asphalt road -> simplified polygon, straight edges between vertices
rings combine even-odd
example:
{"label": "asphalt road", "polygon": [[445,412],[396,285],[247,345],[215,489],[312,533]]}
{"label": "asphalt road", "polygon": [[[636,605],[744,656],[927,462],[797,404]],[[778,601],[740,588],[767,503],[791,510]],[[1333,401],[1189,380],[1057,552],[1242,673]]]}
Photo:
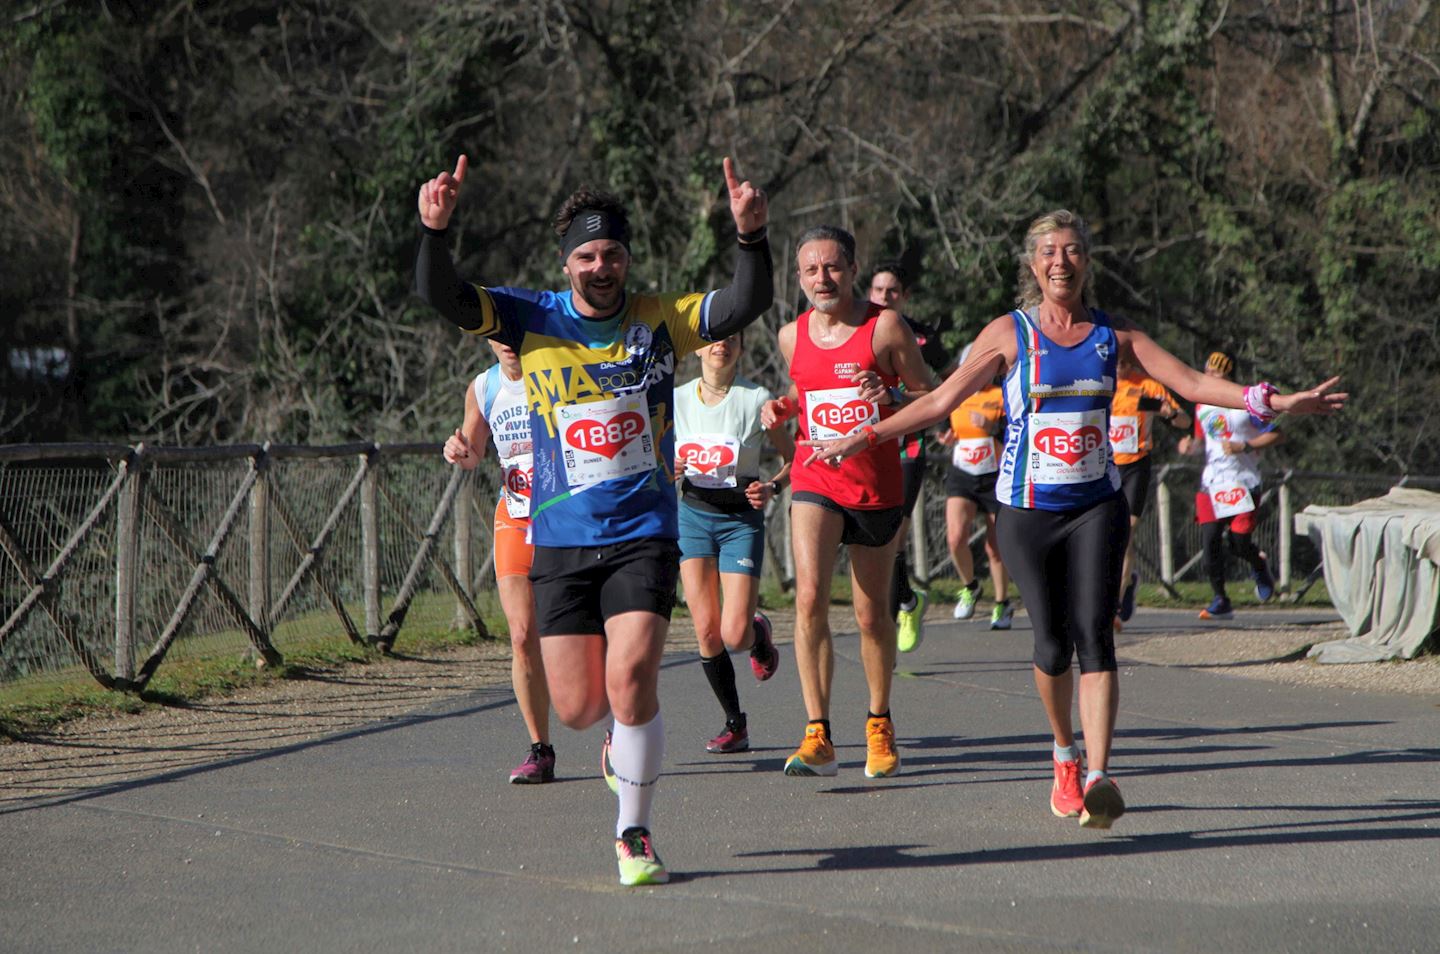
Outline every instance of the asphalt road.
{"label": "asphalt road", "polygon": [[[893,707],[905,766],[894,780],[863,778],[864,689],[855,636],[838,634],[833,722],[842,767],[837,779],[788,779],[780,767],[801,737],[804,715],[789,647],[777,677],[758,686],[736,656],[755,747],[747,755],[708,756],[702,746],[723,722],[694,655],[668,655],[661,687],[668,751],[654,818],[657,846],[676,878],[663,888],[622,889],[612,856],[614,801],[595,770],[602,729],[556,732],[560,781],[543,787],[508,786],[505,775],[524,749],[523,727],[508,691],[494,690],[341,735],[64,799],[12,804],[0,816],[0,949],[7,951],[694,951],[1201,951],[1434,951],[1440,948],[1440,798],[1436,700],[1299,688],[1180,668],[1122,665],[1122,708],[1112,769],[1131,807],[1111,832],[1089,831],[1049,814],[1049,735],[1029,677],[1029,633],[1023,615],[1012,633],[990,633],[983,623],[932,625],[920,650],[902,658]],[[1128,630],[1185,633],[1188,619],[1142,611]]]}

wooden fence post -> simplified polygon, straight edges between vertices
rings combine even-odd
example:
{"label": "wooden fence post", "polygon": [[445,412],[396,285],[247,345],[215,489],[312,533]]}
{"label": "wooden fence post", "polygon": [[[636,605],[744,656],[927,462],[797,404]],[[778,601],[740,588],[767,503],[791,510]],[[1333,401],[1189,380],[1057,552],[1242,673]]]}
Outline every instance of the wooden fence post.
{"label": "wooden fence post", "polygon": [[922,481],[912,513],[919,512],[919,519],[911,519],[912,560],[910,564],[915,575],[922,585],[928,585],[932,577],[929,564],[927,540],[927,528],[925,516],[926,494],[924,483]]}
{"label": "wooden fence post", "polygon": [[266,442],[254,459],[258,476],[251,490],[249,522],[249,585],[248,602],[251,618],[268,630],[271,626],[269,505],[269,483],[267,469],[269,442]]}
{"label": "wooden fence post", "polygon": [[1291,496],[1290,478],[1293,471],[1287,470],[1281,477],[1278,493],[1279,499],[1279,558],[1277,584],[1281,591],[1288,591],[1292,572],[1293,536],[1294,531],[1293,516],[1293,504]]}
{"label": "wooden fence post", "polygon": [[372,643],[379,637],[383,625],[381,603],[380,550],[378,484],[380,477],[380,463],[378,456],[364,478],[361,490],[362,570],[365,612],[365,630],[367,641]]}
{"label": "wooden fence post", "polygon": [[1174,553],[1171,531],[1171,496],[1167,481],[1171,468],[1167,463],[1159,470],[1156,492],[1156,519],[1160,559],[1161,579],[1172,588],[1175,582]]}
{"label": "wooden fence post", "polygon": [[116,571],[114,676],[124,684],[132,682],[135,676],[135,594],[139,557],[139,523],[143,470],[140,465],[143,444],[137,446],[135,455],[119,464],[126,478],[117,505],[116,530]]}
{"label": "wooden fence post", "polygon": [[[462,590],[473,602],[476,595],[473,586],[474,576],[472,540],[472,504],[475,494],[475,482],[472,472],[463,474],[454,507],[453,522],[454,569]],[[462,630],[471,628],[471,618],[462,599],[457,595],[451,629]]]}

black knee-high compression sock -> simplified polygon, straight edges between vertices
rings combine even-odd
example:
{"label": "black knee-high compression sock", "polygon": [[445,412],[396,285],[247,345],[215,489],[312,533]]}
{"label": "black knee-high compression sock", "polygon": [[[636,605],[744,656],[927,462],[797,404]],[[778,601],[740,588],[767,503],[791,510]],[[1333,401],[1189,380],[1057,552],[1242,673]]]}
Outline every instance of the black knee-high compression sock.
{"label": "black knee-high compression sock", "polygon": [[743,726],[744,716],[740,708],[734,668],[728,652],[722,651],[719,655],[712,657],[701,657],[702,667],[715,695],[726,715],[727,723]]}

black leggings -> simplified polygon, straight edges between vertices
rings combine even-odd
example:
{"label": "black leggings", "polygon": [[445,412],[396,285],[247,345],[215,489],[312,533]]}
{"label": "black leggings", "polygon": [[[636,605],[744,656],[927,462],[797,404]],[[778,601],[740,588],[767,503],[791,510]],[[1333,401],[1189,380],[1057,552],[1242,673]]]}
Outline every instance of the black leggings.
{"label": "black leggings", "polygon": [[1129,510],[1123,495],[1118,495],[1082,509],[1061,512],[1019,509],[1002,504],[996,526],[999,550],[1005,566],[1017,584],[1034,632],[1034,666],[1046,675],[1057,676],[1069,671],[1072,656],[1078,656],[1081,673],[1117,670],[1114,647],[1113,618],[1120,594],[1120,580],[1129,533]]}
{"label": "black leggings", "polygon": [[[1226,530],[1230,527],[1231,519],[1222,519],[1201,525],[1202,549],[1207,576],[1215,596],[1226,597],[1225,560],[1225,546]],[[1228,534],[1230,551],[1246,561],[1254,572],[1265,568],[1265,563],[1258,548],[1253,541],[1251,533],[1238,533],[1231,529]]]}

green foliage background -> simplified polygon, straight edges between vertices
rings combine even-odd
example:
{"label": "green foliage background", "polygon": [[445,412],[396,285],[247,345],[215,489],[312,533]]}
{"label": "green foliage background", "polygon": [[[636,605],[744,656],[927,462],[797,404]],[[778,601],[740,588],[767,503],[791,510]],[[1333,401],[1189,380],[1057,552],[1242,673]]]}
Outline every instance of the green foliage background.
{"label": "green foliage background", "polygon": [[[583,183],[608,187],[630,200],[637,227],[635,282],[666,291],[710,287],[727,280],[732,227],[721,193],[721,156],[770,192],[780,292],[766,323],[772,330],[795,312],[790,241],[808,226],[831,221],[857,233],[863,263],[900,256],[917,271],[912,313],[939,326],[953,352],[1013,298],[1016,246],[1030,217],[1061,205],[1090,217],[1099,241],[1099,299],[1193,363],[1217,346],[1237,353],[1241,375],[1301,388],[1339,371],[1356,397],[1341,420],[1296,422],[1276,461],[1314,469],[1440,474],[1440,16],[1429,2],[1369,4],[1189,1],[808,3],[669,0],[136,2],[70,0],[10,12],[0,43],[0,339],[0,440],[297,441],[439,439],[459,418],[461,388],[486,355],[409,296],[417,185],[467,153],[473,166],[452,238],[462,272],[490,283],[556,287],[561,281],[548,222],[563,196]],[[778,382],[779,362],[762,334],[747,338],[754,375]]]}

